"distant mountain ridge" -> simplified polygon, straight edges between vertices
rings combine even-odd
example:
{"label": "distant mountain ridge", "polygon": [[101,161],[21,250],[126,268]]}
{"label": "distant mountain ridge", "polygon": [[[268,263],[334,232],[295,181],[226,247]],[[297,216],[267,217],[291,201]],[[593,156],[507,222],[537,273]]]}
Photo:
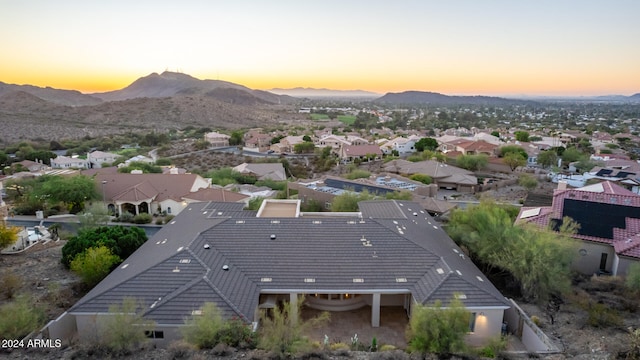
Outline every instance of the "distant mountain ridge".
{"label": "distant mountain ridge", "polygon": [[44,88],[31,85],[19,85],[0,82],[0,96],[15,92],[23,92],[55,104],[71,106],[96,105],[103,101],[99,98],[88,95],[75,90],[68,90],[56,89],[49,87]]}
{"label": "distant mountain ridge", "polygon": [[306,97],[311,98],[327,98],[340,97],[363,98],[374,98],[380,96],[380,94],[368,91],[360,90],[337,90],[322,88],[311,88],[297,87],[295,88],[290,88],[286,89],[282,88],[275,88],[268,90],[269,92],[281,95],[285,95],[302,98]]}
{"label": "distant mountain ridge", "polygon": [[220,80],[201,80],[186,74],[166,71],[161,74],[153,73],[138,79],[124,89],[100,93],[90,94],[105,101],[118,101],[139,98],[157,98],[187,95],[200,95],[213,97],[226,102],[248,105],[264,103],[278,104],[291,101],[289,98],[263,91],[253,90],[242,85]]}
{"label": "distant mountain ridge", "polygon": [[399,105],[402,104],[437,104],[444,105],[467,104],[493,104],[497,105],[504,104],[512,104],[525,102],[525,100],[511,99],[487,96],[451,96],[433,92],[415,91],[407,91],[399,93],[388,93],[373,102],[379,103]]}

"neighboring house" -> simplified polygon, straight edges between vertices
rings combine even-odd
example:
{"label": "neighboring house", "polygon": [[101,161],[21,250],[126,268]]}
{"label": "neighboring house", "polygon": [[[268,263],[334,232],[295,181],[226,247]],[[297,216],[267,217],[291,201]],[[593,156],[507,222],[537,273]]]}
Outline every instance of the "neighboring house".
{"label": "neighboring house", "polygon": [[244,163],[237,166],[232,169],[242,174],[254,176],[258,180],[268,180],[283,181],[287,179],[285,172],[284,166],[280,162],[276,163]]}
{"label": "neighboring house", "polygon": [[156,163],[155,162],[152,158],[144,156],[145,155],[138,155],[126,160],[124,163],[118,164],[118,167],[123,167],[127,166],[133,162],[140,162],[150,164]]}
{"label": "neighboring house", "polygon": [[89,163],[90,168],[102,168],[105,163],[110,165],[114,163],[119,156],[119,155],[111,153],[99,151],[94,151],[88,154],[87,159]]}
{"label": "neighboring house", "polygon": [[394,151],[397,151],[399,155],[403,155],[416,152],[415,143],[422,138],[418,136],[412,135],[409,137],[397,137],[384,143],[381,147],[382,153],[386,154],[390,154]]}
{"label": "neighboring house", "polygon": [[224,147],[229,146],[229,141],[230,137],[229,135],[223,134],[216,132],[209,132],[204,135],[204,140],[209,143],[212,147]]}
{"label": "neighboring house", "polygon": [[478,184],[477,178],[473,172],[453,166],[432,160],[427,160],[419,162],[414,162],[398,159],[384,164],[383,171],[391,173],[401,174],[409,176],[415,174],[422,174],[427,175],[432,178],[439,188],[454,189],[459,192],[475,192]]}
{"label": "neighboring house", "polygon": [[465,155],[478,155],[483,154],[489,156],[496,156],[496,152],[499,146],[482,140],[477,141],[473,140],[463,139],[457,139],[447,143],[443,143],[439,146],[444,153],[452,151],[457,151]]}
{"label": "neighboring house", "polygon": [[66,169],[73,168],[82,169],[86,169],[90,168],[88,160],[77,157],[58,156],[54,159],[50,159],[50,163],[52,168],[57,169]]}
{"label": "neighboring house", "polygon": [[244,145],[243,150],[247,151],[260,152],[264,152],[269,150],[271,144],[270,142],[272,138],[270,135],[261,133],[255,133],[249,137],[245,137]]}
{"label": "neighboring house", "polygon": [[91,340],[96,336],[104,318],[111,315],[108,307],[128,296],[142,301],[145,318],[155,322],[151,341],[158,346],[165,346],[178,339],[186,318],[194,316],[205,302],[214,302],[224,318],[236,318],[260,328],[259,316],[283,302],[297,303],[303,297],[306,307],[328,311],[339,317],[341,312],[364,307],[370,308],[370,327],[384,326],[381,315],[391,311],[404,313],[402,321],[406,321],[417,304],[431,305],[438,301],[448,304],[454,297],[460,300],[470,313],[470,331],[466,338],[471,343],[483,343],[501,335],[505,312],[512,304],[505,298],[431,217],[414,202],[396,201],[361,201],[359,213],[326,214],[322,217],[304,217],[296,200],[265,201],[259,212],[243,211],[243,204],[206,202],[188,204],[188,208],[163,228],[59,318],[49,323],[40,335],[47,338]]}
{"label": "neighboring house", "polygon": [[26,169],[30,172],[38,172],[48,170],[50,169],[50,167],[40,161],[23,160],[19,162],[10,164],[12,168],[15,169],[20,165],[22,168]]}
{"label": "neighboring house", "polygon": [[270,149],[276,152],[283,153],[292,153],[295,145],[299,144],[304,142],[303,137],[305,136],[287,136],[282,138],[279,143],[271,145]]}
{"label": "neighboring house", "polygon": [[554,193],[552,207],[521,208],[516,223],[529,223],[544,227],[552,226],[556,229],[562,222],[564,217],[569,217],[580,225],[575,238],[580,240],[573,266],[578,271],[585,274],[604,273],[616,275],[625,275],[631,263],[640,261],[640,196],[629,191],[609,181],[574,189],[568,189],[562,182]]}
{"label": "neighboring house", "polygon": [[[98,194],[104,194],[108,208],[112,211],[121,214],[126,211],[133,214],[146,213],[160,213],[164,212],[175,215],[179,213],[191,202],[198,198],[197,192],[205,191],[211,187],[210,179],[206,179],[196,174],[134,174],[103,172],[98,172],[95,176]],[[229,199],[234,199],[230,194]]]}
{"label": "neighboring house", "polygon": [[382,156],[382,152],[380,147],[376,145],[370,145],[345,145],[340,148],[339,156],[342,161],[347,162],[351,162],[357,159],[361,160],[370,159],[380,159]]}

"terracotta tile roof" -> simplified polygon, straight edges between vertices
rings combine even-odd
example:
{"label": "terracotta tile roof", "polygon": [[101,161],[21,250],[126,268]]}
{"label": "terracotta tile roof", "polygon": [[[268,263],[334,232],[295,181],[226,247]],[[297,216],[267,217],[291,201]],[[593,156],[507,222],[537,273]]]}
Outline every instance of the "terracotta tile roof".
{"label": "terracotta tile roof", "polygon": [[183,198],[186,199],[198,201],[204,201],[227,202],[238,202],[250,197],[246,195],[218,188],[208,188],[206,189],[201,189],[195,192],[184,195]]}
{"label": "terracotta tile roof", "polygon": [[371,154],[382,155],[380,147],[376,145],[345,145],[343,148],[343,153],[347,156],[365,156]]}

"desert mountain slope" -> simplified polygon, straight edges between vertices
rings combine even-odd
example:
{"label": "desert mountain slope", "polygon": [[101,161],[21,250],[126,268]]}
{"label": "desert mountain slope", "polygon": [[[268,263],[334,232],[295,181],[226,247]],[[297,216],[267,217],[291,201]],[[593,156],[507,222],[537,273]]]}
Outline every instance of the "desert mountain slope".
{"label": "desert mountain slope", "polygon": [[93,105],[101,103],[102,100],[93,96],[81,93],[75,90],[66,90],[56,89],[48,87],[44,88],[30,85],[17,85],[0,82],[0,96],[10,93],[19,92],[24,92],[52,103],[60,105],[78,106],[87,105]]}

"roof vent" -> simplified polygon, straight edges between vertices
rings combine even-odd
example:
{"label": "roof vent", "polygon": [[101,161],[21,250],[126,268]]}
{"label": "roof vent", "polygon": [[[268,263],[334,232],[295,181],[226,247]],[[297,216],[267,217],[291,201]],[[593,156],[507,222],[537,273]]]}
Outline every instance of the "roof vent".
{"label": "roof vent", "polygon": [[182,246],[177,249],[178,252],[182,251],[184,247],[182,247]]}
{"label": "roof vent", "polygon": [[480,282],[484,282],[484,281],[480,276],[476,276],[476,277]]}
{"label": "roof vent", "polygon": [[202,310],[192,310],[191,314],[195,316],[203,315],[202,314]]}
{"label": "roof vent", "polygon": [[271,240],[275,240],[276,239],[276,235],[275,234],[271,234],[270,237]]}
{"label": "roof vent", "polygon": [[444,274],[444,270],[441,268],[437,268],[436,270],[438,274]]}
{"label": "roof vent", "polygon": [[124,269],[128,267],[130,265],[127,263],[123,265],[122,264],[121,269]]}
{"label": "roof vent", "polygon": [[316,279],[314,278],[304,278],[303,282],[304,281],[306,283],[315,283]]}
{"label": "roof vent", "polygon": [[210,249],[210,245],[208,244],[204,244],[204,249]]}
{"label": "roof vent", "polygon": [[180,270],[178,266],[177,266],[171,271],[174,273],[180,272]]}
{"label": "roof vent", "polygon": [[180,258],[179,263],[183,264],[187,264],[191,262],[191,259],[181,259]]}
{"label": "roof vent", "polygon": [[227,271],[229,270],[229,266],[227,265],[223,265],[222,268],[222,270]]}
{"label": "roof vent", "polygon": [[262,279],[261,277],[261,282],[272,282],[272,278],[270,277],[263,277]]}
{"label": "roof vent", "polygon": [[418,213],[417,212],[413,212],[413,216],[418,216]]}
{"label": "roof vent", "polygon": [[399,283],[405,283],[407,282],[407,278],[402,277],[400,278],[396,278],[396,282]]}
{"label": "roof vent", "polygon": [[362,278],[353,278],[353,283],[364,283],[364,279]]}

